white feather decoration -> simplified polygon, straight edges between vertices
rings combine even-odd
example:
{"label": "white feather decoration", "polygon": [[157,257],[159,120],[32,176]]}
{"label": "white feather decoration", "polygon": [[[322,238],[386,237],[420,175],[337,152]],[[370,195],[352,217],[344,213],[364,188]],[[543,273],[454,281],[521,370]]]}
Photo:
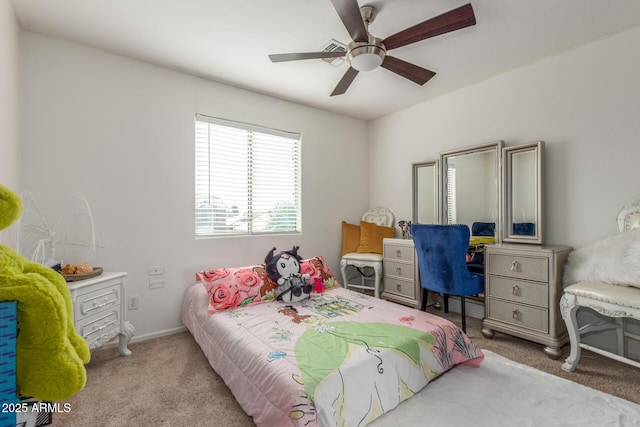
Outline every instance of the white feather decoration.
{"label": "white feather decoration", "polygon": [[75,263],[80,262],[93,262],[96,256],[97,242],[97,230],[91,210],[85,197],[81,194],[76,194],[68,205],[66,210],[55,226],[50,225],[30,192],[25,191],[20,194],[23,205],[23,213],[17,223],[18,227],[17,233],[16,250],[32,261],[51,266],[56,263],[61,262]]}

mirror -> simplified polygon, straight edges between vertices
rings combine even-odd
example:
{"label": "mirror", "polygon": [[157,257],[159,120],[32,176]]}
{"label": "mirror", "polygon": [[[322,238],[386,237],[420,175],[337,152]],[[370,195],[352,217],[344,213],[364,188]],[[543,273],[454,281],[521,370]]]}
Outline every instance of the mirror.
{"label": "mirror", "polygon": [[501,223],[502,214],[500,185],[501,181],[500,166],[503,141],[496,141],[491,143],[440,153],[440,164],[442,169],[441,184],[441,213],[442,223],[447,224],[460,223],[467,224],[472,232],[472,236],[484,236],[484,242],[489,243],[493,240],[497,242],[501,241],[502,228]]}
{"label": "mirror", "polygon": [[433,161],[413,164],[413,178],[412,182],[413,186],[413,223],[434,224],[439,222],[438,196],[439,192],[439,184],[438,161]]}
{"label": "mirror", "polygon": [[538,244],[543,244],[543,203],[542,199],[543,191],[543,175],[544,141],[510,147],[504,147],[503,152],[503,162],[505,170],[504,189],[505,222],[504,241],[511,242]]}

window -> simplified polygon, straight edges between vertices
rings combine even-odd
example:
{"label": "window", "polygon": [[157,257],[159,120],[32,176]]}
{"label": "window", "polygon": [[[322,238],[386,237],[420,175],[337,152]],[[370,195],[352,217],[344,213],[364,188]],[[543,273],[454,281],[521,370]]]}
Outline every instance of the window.
{"label": "window", "polygon": [[300,209],[300,134],[276,130],[206,116],[198,114],[196,118],[195,137],[196,141],[195,224],[196,236],[219,236],[288,233],[301,232]]}

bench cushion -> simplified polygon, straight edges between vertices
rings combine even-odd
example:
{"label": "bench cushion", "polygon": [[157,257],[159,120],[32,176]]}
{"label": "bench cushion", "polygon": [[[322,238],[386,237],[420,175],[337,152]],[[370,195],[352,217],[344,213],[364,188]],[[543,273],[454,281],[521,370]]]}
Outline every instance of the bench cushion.
{"label": "bench cushion", "polygon": [[600,282],[579,282],[565,288],[563,292],[570,294],[595,300],[630,308],[640,309],[640,289],[633,287],[621,285],[616,285]]}

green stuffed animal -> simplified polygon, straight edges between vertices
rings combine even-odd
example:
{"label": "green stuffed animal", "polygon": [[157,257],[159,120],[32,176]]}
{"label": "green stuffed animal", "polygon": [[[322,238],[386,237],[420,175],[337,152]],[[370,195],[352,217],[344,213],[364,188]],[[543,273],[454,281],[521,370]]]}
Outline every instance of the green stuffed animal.
{"label": "green stuffed animal", "polygon": [[[86,381],[86,370],[84,365],[90,361],[90,351],[87,343],[74,329],[71,299],[66,282],[60,274],[46,266],[30,261],[7,246],[0,245],[0,301],[17,301],[19,331],[16,343],[16,382],[19,395],[32,397],[44,401],[57,401],[67,399],[84,388]],[[18,219],[22,212],[21,198],[0,183],[0,229],[5,229]]]}

